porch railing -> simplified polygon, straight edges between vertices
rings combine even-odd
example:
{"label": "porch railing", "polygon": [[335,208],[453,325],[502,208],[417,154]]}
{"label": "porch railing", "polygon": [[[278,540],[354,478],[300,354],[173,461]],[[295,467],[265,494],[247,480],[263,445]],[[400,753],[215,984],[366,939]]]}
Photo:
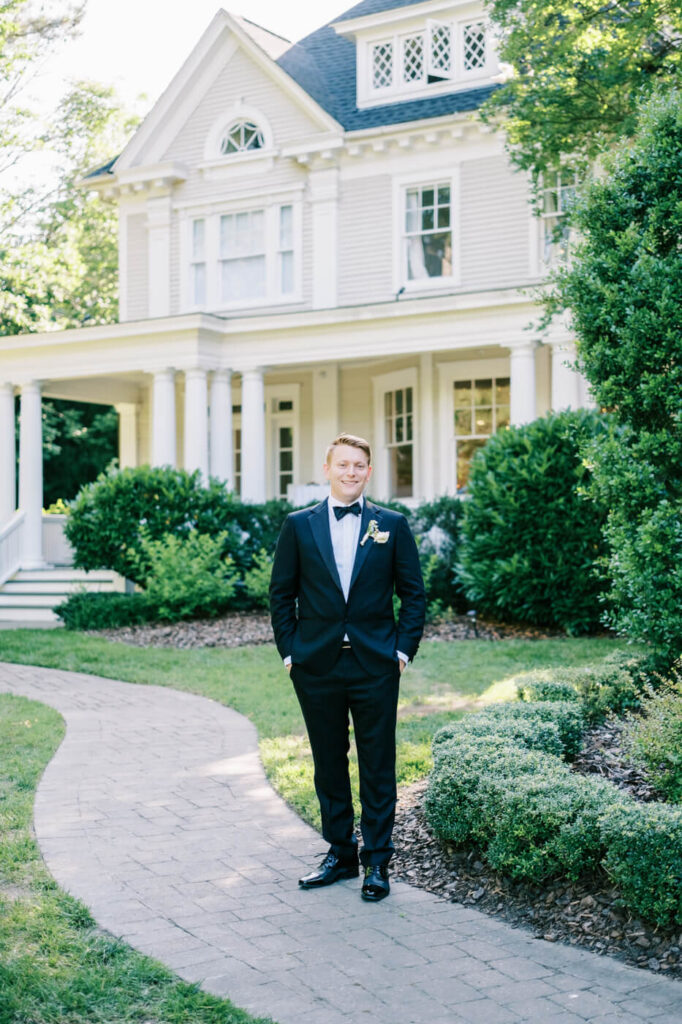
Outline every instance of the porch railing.
{"label": "porch railing", "polygon": [[17,571],[21,565],[23,546],[23,533],[24,513],[20,509],[12,517],[0,530],[0,586]]}

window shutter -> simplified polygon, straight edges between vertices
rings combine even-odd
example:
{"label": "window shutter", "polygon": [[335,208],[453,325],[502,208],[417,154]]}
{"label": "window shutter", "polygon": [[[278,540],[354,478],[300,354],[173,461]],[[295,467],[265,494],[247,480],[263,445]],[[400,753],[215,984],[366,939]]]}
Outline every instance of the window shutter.
{"label": "window shutter", "polygon": [[427,77],[447,80],[455,77],[455,37],[454,26],[450,23],[427,19]]}

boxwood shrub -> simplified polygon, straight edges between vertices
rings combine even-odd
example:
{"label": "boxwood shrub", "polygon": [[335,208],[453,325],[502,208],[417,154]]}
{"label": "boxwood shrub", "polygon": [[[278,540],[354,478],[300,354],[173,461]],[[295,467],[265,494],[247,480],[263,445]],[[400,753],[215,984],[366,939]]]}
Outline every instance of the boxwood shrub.
{"label": "boxwood shrub", "polygon": [[104,592],[95,593],[79,592],[71,595],[63,602],[55,608],[55,612],[69,630],[91,630],[108,629],[139,624],[155,620],[159,617],[158,609],[146,594],[142,593],[129,594]]}
{"label": "boxwood shrub", "polygon": [[492,705],[485,711],[489,716],[504,721],[511,718],[520,719],[533,723],[547,722],[554,723],[558,730],[560,739],[567,757],[572,758],[580,749],[586,722],[580,703],[566,701],[541,701],[539,702],[514,702]]}
{"label": "boxwood shrub", "polygon": [[682,808],[665,804],[630,804],[612,807],[604,816],[601,823],[602,840],[606,849],[604,866],[611,879],[622,895],[626,905],[643,917],[662,927],[682,926]]}
{"label": "boxwood shrub", "polygon": [[515,716],[511,716],[507,719],[496,716],[489,716],[485,712],[478,714],[472,714],[459,721],[454,722],[440,729],[433,738],[433,750],[440,751],[441,745],[452,739],[459,741],[465,738],[487,738],[491,735],[516,742],[529,749],[540,750],[560,757],[565,751],[558,726],[555,722],[537,720],[533,721]]}
{"label": "boxwood shrub", "polygon": [[524,701],[538,702],[559,700],[579,701],[588,724],[599,724],[610,713],[621,715],[640,706],[642,695],[651,678],[647,655],[629,655],[616,651],[599,664],[578,668],[553,668],[549,670],[539,670],[516,677],[516,684],[519,695]]}
{"label": "boxwood shrub", "polygon": [[512,878],[537,882],[553,877],[567,877],[573,880],[597,870],[605,852],[600,826],[601,817],[611,807],[626,800],[613,785],[607,781],[565,773],[555,772],[527,775],[498,782],[497,807],[494,831],[486,850],[486,857],[493,868],[505,872]]}

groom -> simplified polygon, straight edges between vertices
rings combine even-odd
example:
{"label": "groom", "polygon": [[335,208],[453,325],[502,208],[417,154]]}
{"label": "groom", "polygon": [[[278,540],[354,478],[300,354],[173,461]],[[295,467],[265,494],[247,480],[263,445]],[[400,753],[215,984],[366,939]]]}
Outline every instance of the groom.
{"label": "groom", "polygon": [[[388,864],[393,851],[392,836],[396,799],[395,756],[395,729],[400,674],[417,651],[424,625],[425,596],[416,544],[403,515],[370,503],[363,494],[371,475],[371,452],[367,440],[341,433],[327,449],[324,471],[330,483],[330,497],[319,504],[290,514],[283,525],[275,553],[270,590],[271,617],[277,646],[291,677],[302,710],[312,748],[323,835],[331,848],[319,868],[299,879],[301,888],[316,888],[359,875],[359,867],[348,766],[350,712],[355,732],[360,778],[363,883],[361,894],[365,900],[377,902],[389,894]],[[393,613],[394,588],[401,602],[397,625]]]}

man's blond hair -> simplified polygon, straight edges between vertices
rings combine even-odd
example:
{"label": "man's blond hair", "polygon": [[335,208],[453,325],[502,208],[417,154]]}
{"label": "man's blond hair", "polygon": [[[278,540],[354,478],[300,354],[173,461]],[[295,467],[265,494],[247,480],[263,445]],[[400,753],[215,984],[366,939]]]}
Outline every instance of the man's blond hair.
{"label": "man's blond hair", "polygon": [[328,446],[325,457],[325,465],[329,466],[334,449],[338,446],[347,445],[362,450],[365,454],[369,465],[371,465],[371,449],[368,441],[360,437],[346,433],[340,433]]}

